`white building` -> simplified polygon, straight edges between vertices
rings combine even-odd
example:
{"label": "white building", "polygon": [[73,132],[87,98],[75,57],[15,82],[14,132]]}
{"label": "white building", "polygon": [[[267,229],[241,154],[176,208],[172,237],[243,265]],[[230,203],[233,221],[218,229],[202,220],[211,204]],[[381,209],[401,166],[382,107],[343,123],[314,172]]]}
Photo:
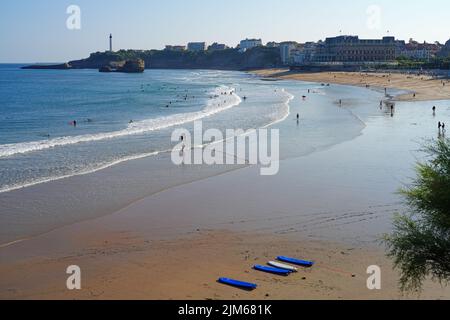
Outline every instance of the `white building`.
{"label": "white building", "polygon": [[283,42],[279,44],[281,58],[283,65],[288,65],[292,63],[293,61],[293,53],[297,48],[298,44],[295,42]]}
{"label": "white building", "polygon": [[424,48],[416,48],[414,49],[401,51],[400,55],[403,56],[414,59],[430,59],[433,57],[433,53],[431,50]]}
{"label": "white building", "polygon": [[245,39],[240,42],[240,51],[243,52],[247,51],[249,49],[256,47],[262,46],[262,40],[260,39]]}
{"label": "white building", "polygon": [[188,43],[187,47],[188,51],[205,51],[206,49],[206,43],[204,42],[190,42],[192,43]]}
{"label": "white building", "polygon": [[292,62],[297,65],[307,64],[308,63],[314,59],[316,52],[318,44],[313,42],[308,42],[300,46],[295,50],[291,53],[292,57]]}

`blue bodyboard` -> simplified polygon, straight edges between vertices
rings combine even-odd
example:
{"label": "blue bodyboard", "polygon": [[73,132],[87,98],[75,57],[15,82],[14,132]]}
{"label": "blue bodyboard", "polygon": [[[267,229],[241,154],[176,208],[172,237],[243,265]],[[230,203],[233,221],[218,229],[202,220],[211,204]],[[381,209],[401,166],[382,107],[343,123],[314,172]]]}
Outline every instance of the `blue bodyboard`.
{"label": "blue bodyboard", "polygon": [[314,262],[310,261],[296,259],[283,256],[279,256],[278,258],[277,256],[277,260],[284,262],[306,267],[310,267],[314,265]]}
{"label": "blue bodyboard", "polygon": [[288,275],[293,272],[287,270],[278,268],[262,266],[260,265],[255,265],[254,268],[256,270],[264,272],[276,274],[281,275]]}
{"label": "blue bodyboard", "polygon": [[252,290],[257,288],[257,284],[256,284],[245,282],[240,281],[227,278],[219,278],[219,280],[218,280],[220,283],[228,285],[245,289]]}

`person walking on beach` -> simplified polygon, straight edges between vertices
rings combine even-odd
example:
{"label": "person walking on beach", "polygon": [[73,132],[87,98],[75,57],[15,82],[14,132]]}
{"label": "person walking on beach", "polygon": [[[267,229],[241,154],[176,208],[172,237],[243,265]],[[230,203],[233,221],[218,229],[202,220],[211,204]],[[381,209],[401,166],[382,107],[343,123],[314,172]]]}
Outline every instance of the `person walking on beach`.
{"label": "person walking on beach", "polygon": [[[183,144],[180,152],[180,155],[184,157],[185,153],[186,144],[185,146],[184,142],[185,138],[184,134],[180,136],[180,140]],[[184,165],[184,161],[183,159],[183,163]]]}
{"label": "person walking on beach", "polygon": [[433,110],[433,115],[435,115],[436,111],[436,107],[434,106],[433,105],[432,112]]}

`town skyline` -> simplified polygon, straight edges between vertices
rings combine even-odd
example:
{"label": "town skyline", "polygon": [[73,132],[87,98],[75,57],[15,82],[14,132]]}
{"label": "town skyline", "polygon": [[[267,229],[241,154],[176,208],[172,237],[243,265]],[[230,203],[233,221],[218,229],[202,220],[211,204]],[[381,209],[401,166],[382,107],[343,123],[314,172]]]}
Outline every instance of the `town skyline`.
{"label": "town skyline", "polygon": [[[255,38],[247,37],[241,40],[235,45],[223,43],[219,40],[209,43],[205,41],[195,41],[183,43],[166,44],[161,48],[120,48],[114,47],[115,42],[111,41],[114,38],[112,33],[107,35],[108,43],[107,41],[104,50],[90,51],[85,57],[86,57],[92,53],[99,52],[105,52],[110,51],[117,52],[125,50],[148,51],[154,50],[195,51],[223,50],[226,49],[239,49],[241,46],[243,41],[255,41],[260,42],[262,46],[266,46],[270,47],[277,46],[284,43],[295,43],[299,45],[302,45],[310,43],[316,44],[325,42],[325,40],[329,38],[348,37],[356,37],[363,41],[365,39],[356,34],[341,34],[333,36],[327,36],[322,39],[300,42],[292,39],[281,41],[275,41],[271,40],[265,41],[261,38]],[[430,44],[432,45],[437,44],[442,47],[450,40],[450,38],[443,42],[437,41],[426,42],[428,41],[420,42],[413,38],[403,39],[398,38],[389,34],[380,38],[390,37],[394,38],[397,42],[403,42],[407,44]],[[0,60],[0,63],[26,63],[29,61],[4,61]],[[189,49],[191,45],[197,46],[199,45],[205,47],[202,49]],[[50,61],[32,61],[30,62],[44,63]],[[68,60],[64,60],[58,61],[54,60],[49,62],[59,62],[70,61]],[[82,57],[72,59],[74,60],[84,58]],[[214,47],[218,47],[221,49],[214,49]]]}
{"label": "town skyline", "polygon": [[[0,62],[55,62],[71,60],[86,56],[92,52],[108,50],[109,44],[107,38],[111,32],[115,39],[115,49],[164,49],[165,45],[171,44],[175,45],[201,41],[210,44],[218,42],[234,47],[244,38],[262,38],[264,42],[296,41],[300,43],[323,40],[327,37],[343,35],[357,35],[361,38],[379,38],[389,35],[407,41],[412,38],[419,42],[435,42],[446,43],[450,26],[445,14],[450,5],[442,0],[432,0],[426,4],[410,3],[402,0],[393,5],[387,1],[361,1],[349,7],[345,2],[336,4],[329,0],[320,5],[290,0],[280,1],[267,0],[261,1],[250,0],[243,3],[235,1],[217,1],[213,5],[203,0],[190,1],[188,5],[177,0],[172,0],[151,4],[140,0],[138,5],[132,6],[100,0],[93,3],[85,0],[52,2],[47,0],[37,1],[23,0],[19,2],[3,4],[0,22],[0,33],[2,40],[0,55]],[[70,5],[77,5],[81,10],[81,28],[76,30],[66,29],[67,9]],[[397,15],[402,12],[402,18]],[[45,15],[47,19],[40,19]]]}

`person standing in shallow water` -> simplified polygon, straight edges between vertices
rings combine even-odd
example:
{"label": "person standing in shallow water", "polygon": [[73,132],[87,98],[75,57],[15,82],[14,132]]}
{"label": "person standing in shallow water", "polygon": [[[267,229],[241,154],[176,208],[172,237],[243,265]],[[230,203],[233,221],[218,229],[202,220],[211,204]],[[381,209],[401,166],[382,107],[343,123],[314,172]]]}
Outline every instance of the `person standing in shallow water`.
{"label": "person standing in shallow water", "polygon": [[392,103],[390,107],[391,113],[391,117],[395,116],[394,115],[394,106]]}

